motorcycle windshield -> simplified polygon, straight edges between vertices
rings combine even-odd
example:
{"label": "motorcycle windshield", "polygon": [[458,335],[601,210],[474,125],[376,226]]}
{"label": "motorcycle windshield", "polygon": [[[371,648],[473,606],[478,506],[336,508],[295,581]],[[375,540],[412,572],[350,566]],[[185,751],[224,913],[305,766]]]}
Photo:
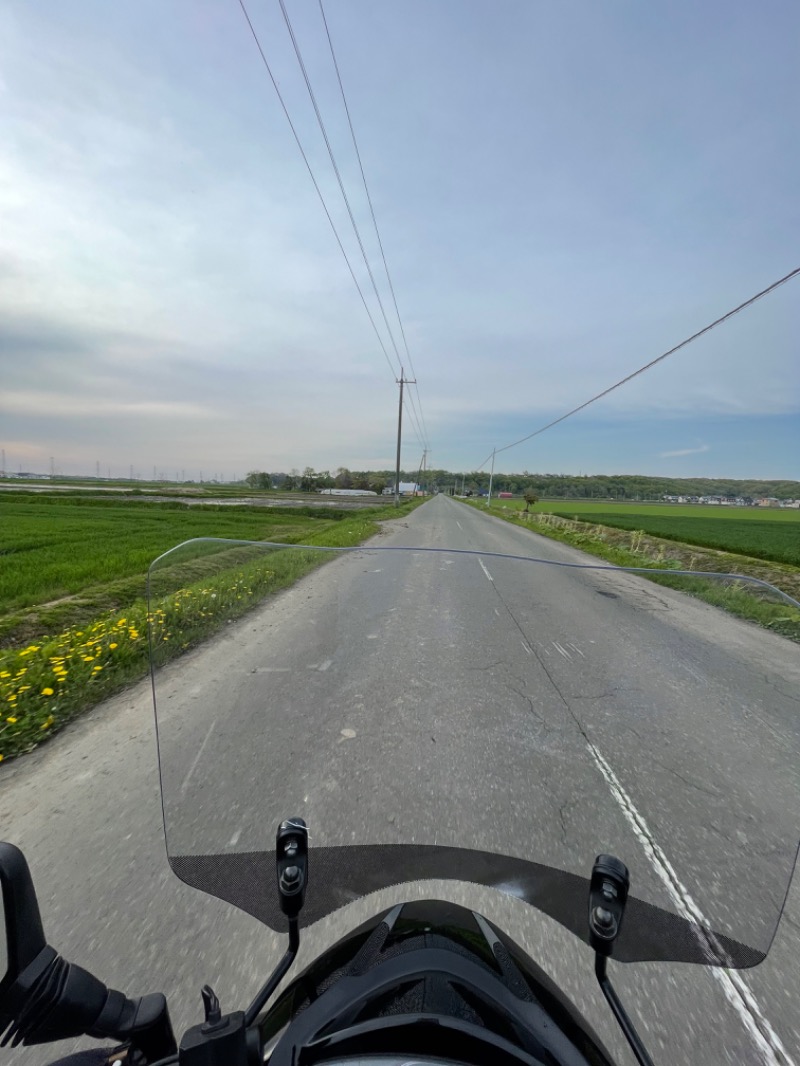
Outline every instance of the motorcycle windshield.
{"label": "motorcycle windshield", "polygon": [[[278,931],[286,928],[275,891],[275,832],[280,821],[302,816],[310,830],[309,886],[301,921],[307,925],[378,889],[428,879],[471,882],[519,897],[588,941],[588,878],[598,853],[617,855],[631,871],[630,899],[613,956],[620,961],[667,960],[746,968],[763,960],[776,930],[796,860],[800,798],[797,645],[787,638],[800,633],[800,604],[763,582],[723,575],[631,570],[441,548],[332,549],[195,539],[158,558],[149,573],[149,624],[165,829],[169,863],[183,881],[240,907]],[[760,627],[720,610],[720,601],[770,626]]]}

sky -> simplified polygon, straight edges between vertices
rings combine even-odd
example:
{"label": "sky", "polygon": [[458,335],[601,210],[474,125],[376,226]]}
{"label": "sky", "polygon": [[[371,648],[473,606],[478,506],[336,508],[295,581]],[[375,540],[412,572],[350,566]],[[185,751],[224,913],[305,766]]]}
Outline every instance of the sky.
{"label": "sky", "polygon": [[[800,189],[800,7],[791,0],[754,5],[676,0],[672,3],[512,0],[323,0],[408,346],[397,322],[317,0],[285,1],[391,329],[389,336],[333,173],[277,0],[244,0],[383,344],[378,341],[237,0],[144,0],[119,5],[100,0],[0,0],[0,440],[7,470],[120,475],[241,478],[248,470],[381,469],[395,465],[399,365],[416,378],[404,416],[403,466],[414,470],[427,446],[430,467],[474,471],[491,454],[587,400],[799,265]],[[800,277],[577,416],[497,457],[497,470],[800,479]]]}

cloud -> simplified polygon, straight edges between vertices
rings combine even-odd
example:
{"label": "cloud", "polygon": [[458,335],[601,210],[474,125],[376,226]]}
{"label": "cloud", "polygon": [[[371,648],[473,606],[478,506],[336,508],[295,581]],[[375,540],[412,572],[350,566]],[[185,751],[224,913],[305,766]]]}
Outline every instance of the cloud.
{"label": "cloud", "polygon": [[174,419],[185,418],[201,418],[208,419],[217,417],[213,409],[197,404],[174,400],[156,401],[110,401],[106,399],[99,403],[96,399],[39,392],[13,392],[4,394],[0,402],[0,409],[8,414],[27,415],[40,415],[47,414],[53,417],[86,419],[93,417],[105,417],[111,415],[140,418],[149,417]]}
{"label": "cloud", "polygon": [[706,444],[703,444],[698,447],[672,450],[659,453],[659,458],[669,458],[680,457],[704,453],[709,451],[710,447]]}

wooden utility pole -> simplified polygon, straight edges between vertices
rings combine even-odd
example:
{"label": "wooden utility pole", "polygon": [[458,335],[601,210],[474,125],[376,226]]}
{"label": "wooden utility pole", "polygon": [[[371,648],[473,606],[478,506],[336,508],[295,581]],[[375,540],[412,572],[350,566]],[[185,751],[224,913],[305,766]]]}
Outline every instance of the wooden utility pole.
{"label": "wooden utility pole", "polygon": [[404,370],[401,366],[401,376],[398,382],[400,387],[399,400],[398,427],[396,462],[395,506],[399,507],[400,487],[401,442],[402,436],[403,393],[404,384],[415,384],[415,380],[404,379]]}

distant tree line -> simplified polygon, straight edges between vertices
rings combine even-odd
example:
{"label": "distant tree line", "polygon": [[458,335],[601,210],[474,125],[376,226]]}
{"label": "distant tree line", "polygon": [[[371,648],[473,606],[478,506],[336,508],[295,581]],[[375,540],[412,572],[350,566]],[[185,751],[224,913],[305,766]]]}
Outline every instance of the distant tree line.
{"label": "distant tree line", "polygon": [[[800,498],[800,482],[784,480],[669,478],[640,475],[573,475],[532,473],[524,471],[520,473],[495,473],[492,485],[493,492],[509,492],[521,496],[531,493],[540,498],[644,500],[657,500],[667,495],[794,499]],[[302,472],[294,468],[289,473],[251,471],[245,480],[253,488],[309,492],[324,488],[365,489],[381,493],[385,487],[394,485],[394,470],[357,471],[342,467],[319,471],[307,466]],[[488,491],[490,474],[486,471],[454,472],[442,469],[432,469],[422,472],[415,469],[401,471],[401,481],[419,482],[424,489],[448,493],[468,491],[474,494]]]}

